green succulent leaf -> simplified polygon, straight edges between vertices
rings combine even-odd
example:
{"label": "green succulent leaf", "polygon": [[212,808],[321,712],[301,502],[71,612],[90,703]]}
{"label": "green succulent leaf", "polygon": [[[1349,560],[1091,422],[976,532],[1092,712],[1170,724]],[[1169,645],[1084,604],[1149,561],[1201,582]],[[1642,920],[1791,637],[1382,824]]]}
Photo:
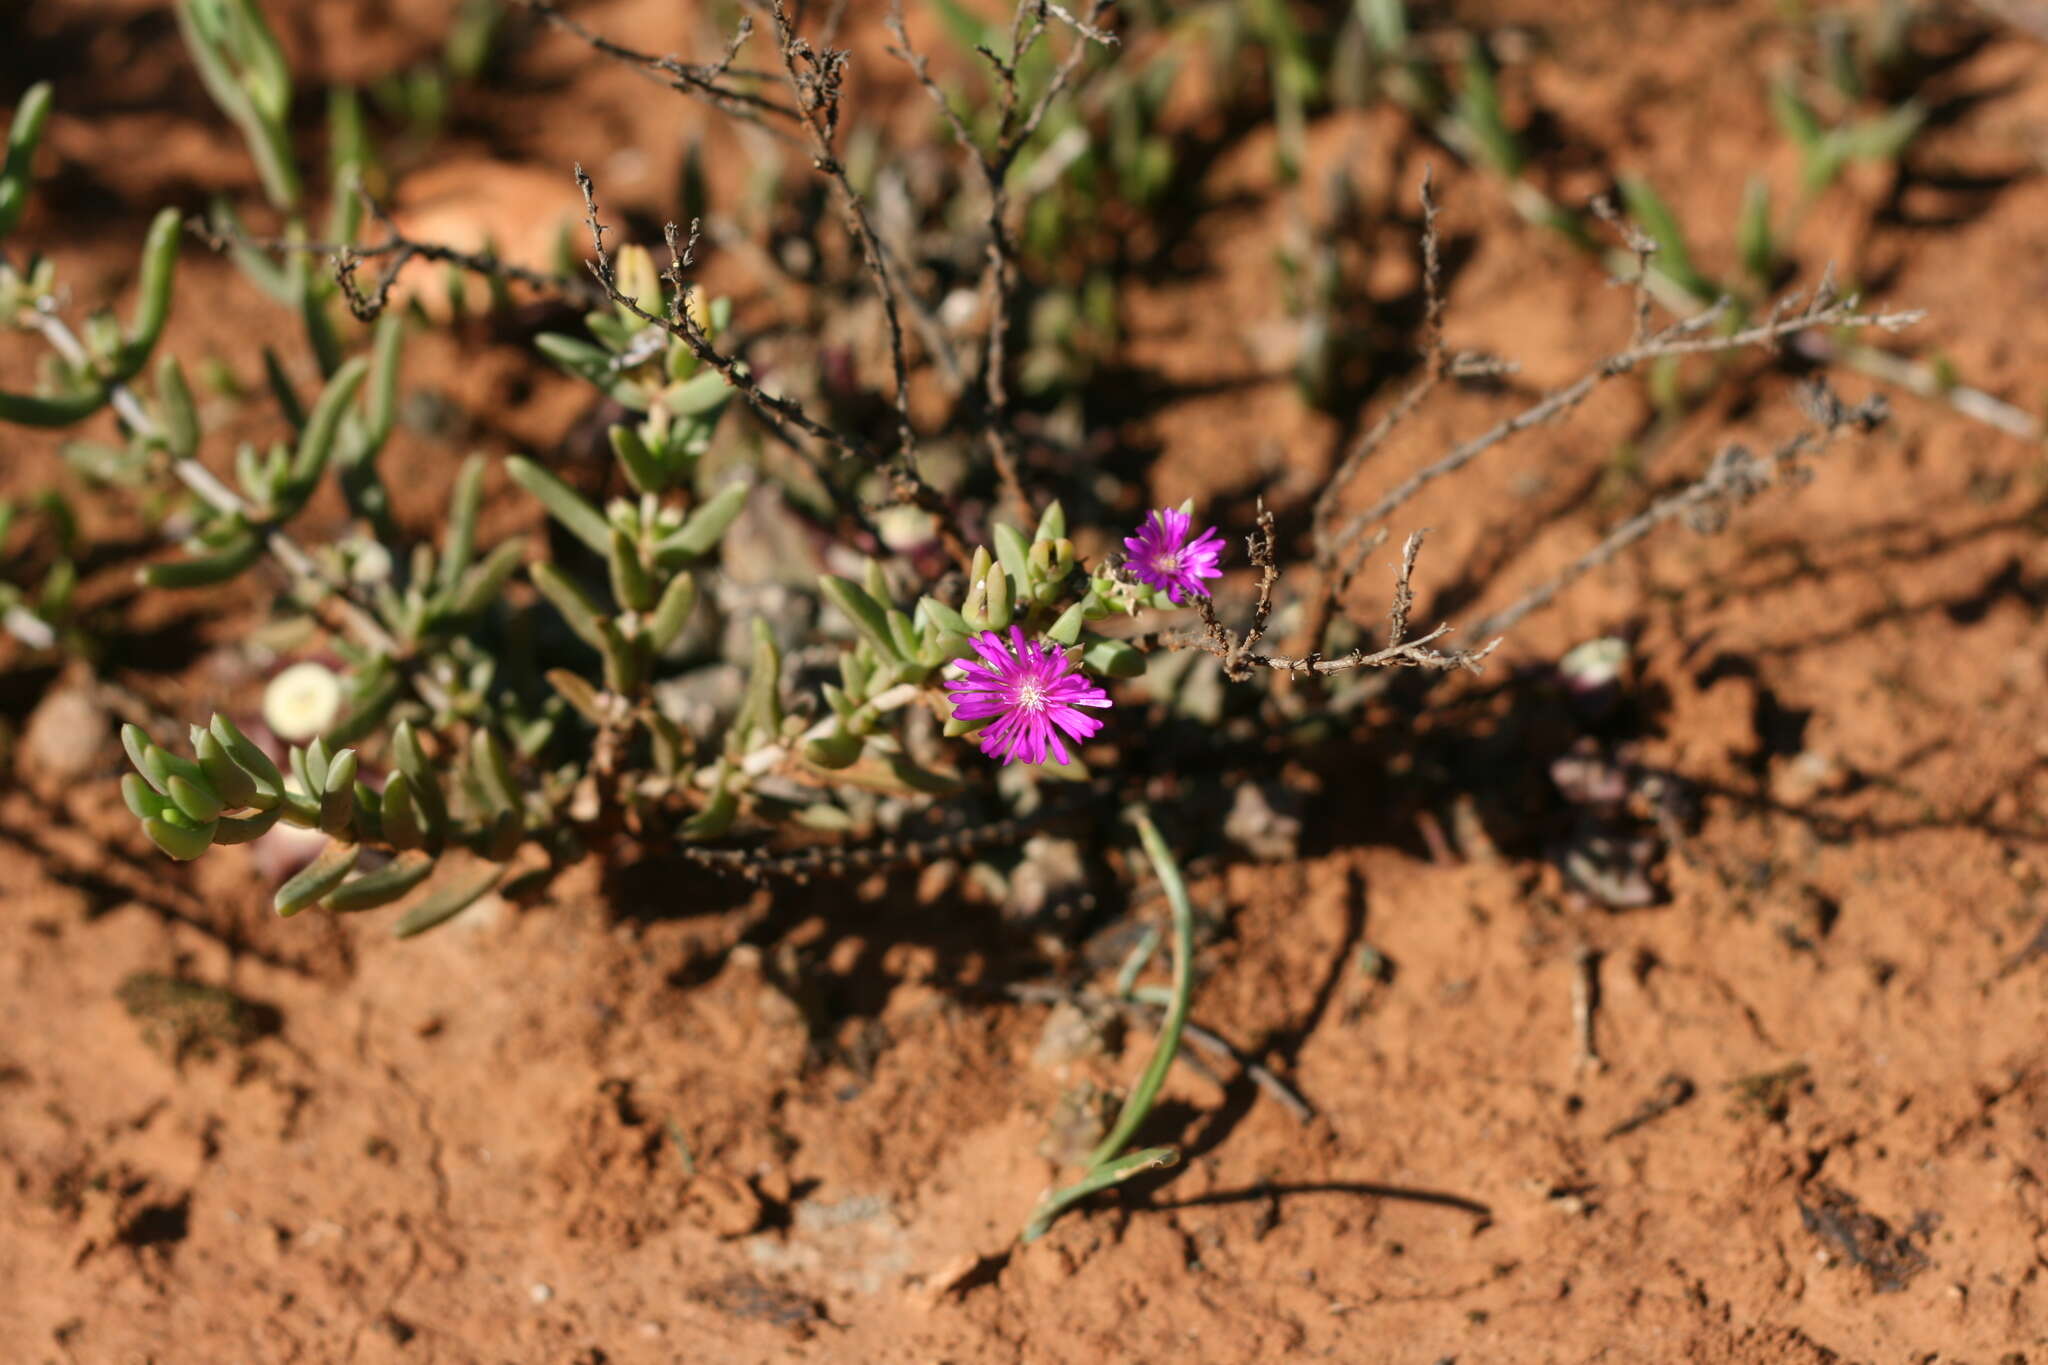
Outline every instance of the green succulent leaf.
{"label": "green succulent leaf", "polygon": [[[613,352],[576,338],[556,333],[542,333],[534,338],[534,347],[546,358],[567,372],[594,385],[623,406],[636,411],[646,411],[650,402],[643,387],[615,368]],[[617,325],[614,320],[606,319],[613,326]]]}
{"label": "green succulent leaf", "polygon": [[993,529],[997,558],[1013,585],[1022,585],[1031,581],[1029,574],[1030,546],[1017,530],[1005,523],[996,523]]}
{"label": "green succulent leaf", "polygon": [[113,380],[125,381],[141,371],[155,347],[168,316],[177,252],[182,240],[182,215],[174,208],[164,208],[154,217],[145,238],[136,310],[125,337],[113,358]]}
{"label": "green succulent leaf", "polygon": [[971,628],[959,611],[929,596],[920,598],[919,608],[929,622],[939,630],[963,635],[971,633]]}
{"label": "green succulent leaf", "polygon": [[381,794],[379,807],[381,830],[385,841],[400,851],[421,848],[426,842],[424,822],[413,799],[410,781],[401,771],[390,775]]}
{"label": "green succulent leaf", "polygon": [[686,572],[680,573],[670,580],[647,623],[647,637],[656,653],[667,651],[682,634],[697,601],[698,591],[694,578]]}
{"label": "green succulent leaf", "polygon": [[883,607],[860,586],[844,578],[828,574],[819,578],[821,591],[883,657],[893,662],[900,662],[902,657],[898,651]]}
{"label": "green succulent leaf", "polygon": [[1111,639],[1093,638],[1084,645],[1081,658],[1085,667],[1099,675],[1115,678],[1134,678],[1142,676],[1146,669],[1146,655],[1124,641]]}
{"label": "green succulent leaf", "polygon": [[494,813],[519,812],[523,805],[520,789],[512,771],[507,754],[495,735],[488,729],[479,728],[472,736],[470,748],[471,762],[479,783],[492,808]]}
{"label": "green succulent leaf", "polygon": [[354,787],[360,764],[357,752],[348,748],[335,756],[328,765],[324,780],[324,789],[320,799],[321,812],[320,829],[331,836],[342,836],[350,830],[355,809]]}
{"label": "green succulent leaf", "polygon": [[724,375],[715,369],[707,370],[672,388],[664,398],[664,406],[677,418],[699,417],[720,410],[730,401],[734,391]]}
{"label": "green succulent leaf", "polygon": [[513,480],[542,503],[547,513],[601,557],[608,553],[612,528],[598,510],[544,467],[523,457],[511,456],[506,459],[506,468]]}
{"label": "green succulent leaf", "polygon": [[274,895],[274,908],[281,917],[290,917],[327,896],[340,886],[355,866],[361,854],[361,846],[350,844],[330,844],[313,862],[290,879]]}
{"label": "green succulent leaf", "polygon": [[218,822],[213,837],[213,843],[217,845],[232,845],[252,842],[270,831],[278,822],[282,813],[281,806],[246,817],[223,816]]}
{"label": "green succulent leaf", "polygon": [[659,494],[667,491],[673,481],[669,472],[650,450],[637,430],[625,424],[614,424],[608,430],[608,436],[613,450],[634,489],[644,494]]}
{"label": "green succulent leaf", "polygon": [[167,780],[167,794],[178,809],[198,824],[208,824],[218,819],[223,809],[222,800],[202,781],[195,781],[179,773],[171,773]]}
{"label": "green succulent leaf", "polygon": [[195,825],[173,807],[167,807],[161,817],[144,819],[142,823],[146,833],[166,855],[177,861],[192,861],[211,847],[216,828],[213,821]]}
{"label": "green succulent leaf", "polygon": [[397,858],[381,868],[346,881],[325,896],[322,905],[338,913],[353,913],[382,907],[402,898],[420,884],[435,868],[435,859],[423,856]]}
{"label": "green succulent leaf", "polygon": [[13,230],[26,203],[31,180],[33,155],[39,142],[53,102],[52,87],[47,80],[29,86],[18,102],[9,128],[4,162],[0,162],[0,238]]}
{"label": "green succulent leaf", "polygon": [[742,481],[726,485],[692,512],[680,527],[657,542],[654,550],[656,562],[665,568],[686,564],[702,558],[718,545],[743,508],[750,487]]}
{"label": "green succulent leaf", "polygon": [[269,757],[240,731],[228,717],[217,713],[211,719],[209,728],[230,759],[253,780],[257,795],[250,803],[260,808],[276,805],[284,791],[283,775]]}
{"label": "green succulent leaf", "polygon": [[803,754],[806,761],[817,767],[830,770],[839,770],[850,766],[860,758],[864,743],[860,736],[841,730],[809,741],[804,745]]}
{"label": "green succulent leaf", "polygon": [[139,571],[138,577],[143,584],[153,588],[186,590],[217,585],[234,579],[252,567],[263,554],[264,542],[252,532],[243,530],[224,546],[213,553],[151,564]]}
{"label": "green succulent leaf", "polygon": [[394,927],[394,937],[409,938],[448,922],[498,886],[506,874],[506,869],[497,866],[432,893],[405,913]]}
{"label": "green succulent leaf", "polygon": [[525,544],[524,539],[515,539],[498,545],[480,562],[469,567],[449,600],[447,610],[451,616],[459,618],[479,615],[499,598],[505,585],[524,560]]}
{"label": "green succulent leaf", "polygon": [[1070,646],[1076,643],[1086,619],[1086,602],[1077,602],[1066,609],[1047,631],[1047,638],[1062,646]]}
{"label": "green succulent leaf", "polygon": [[191,459],[197,454],[200,437],[200,430],[195,401],[176,357],[167,353],[159,364],[157,372],[157,397],[166,448],[175,459]]}
{"label": "green succulent leaf", "polygon": [[590,646],[602,650],[605,646],[604,626],[609,623],[605,615],[585,590],[551,563],[541,562],[533,565],[529,572],[533,583],[557,609],[574,632]]}
{"label": "green succulent leaf", "polygon": [[416,731],[409,721],[402,721],[392,732],[392,758],[397,770],[407,778],[427,836],[433,839],[440,838],[448,823],[448,809],[442,789],[431,769]]}
{"label": "green succulent leaf", "polygon": [[43,428],[59,428],[75,425],[99,410],[108,400],[107,391],[97,385],[78,393],[48,397],[29,396],[0,391],[0,420],[20,425]]}

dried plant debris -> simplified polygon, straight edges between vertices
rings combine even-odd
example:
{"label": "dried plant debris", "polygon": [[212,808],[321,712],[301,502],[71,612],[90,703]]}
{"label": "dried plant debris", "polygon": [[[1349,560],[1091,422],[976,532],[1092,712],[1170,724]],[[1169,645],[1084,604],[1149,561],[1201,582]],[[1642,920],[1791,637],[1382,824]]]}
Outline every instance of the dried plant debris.
{"label": "dried plant debris", "polygon": [[153,971],[140,971],[125,978],[115,993],[129,1015],[141,1025],[145,1039],[180,1063],[188,1057],[210,1058],[220,1051],[243,1047],[278,1030],[281,1022],[275,1009],[248,1000],[228,990]]}
{"label": "dried plant debris", "polygon": [[1917,1240],[1924,1242],[1939,1224],[1938,1214],[1919,1212],[1905,1230],[1896,1234],[1884,1219],[1866,1210],[1852,1194],[1824,1182],[1814,1182],[1796,1201],[1803,1225],[1845,1260],[1868,1271],[1874,1291],[1881,1293],[1899,1292],[1932,1262]]}
{"label": "dried plant debris", "polygon": [[1730,1118],[1761,1117],[1772,1123],[1784,1123],[1793,1097],[1810,1090],[1810,1068],[1805,1062],[1796,1062],[1780,1068],[1745,1075],[1732,1082],[1729,1088],[1734,1097],[1729,1112]]}
{"label": "dried plant debris", "polygon": [[1659,1081],[1656,1091],[1635,1109],[1628,1117],[1617,1123],[1603,1133],[1603,1140],[1612,1140],[1638,1130],[1691,1100],[1697,1091],[1691,1079],[1677,1072],[1666,1075]]}
{"label": "dried plant debris", "polygon": [[730,1317],[789,1329],[807,1338],[817,1324],[827,1321],[821,1306],[813,1299],[789,1290],[770,1285],[745,1274],[735,1274],[715,1283],[700,1287],[689,1294],[691,1299]]}

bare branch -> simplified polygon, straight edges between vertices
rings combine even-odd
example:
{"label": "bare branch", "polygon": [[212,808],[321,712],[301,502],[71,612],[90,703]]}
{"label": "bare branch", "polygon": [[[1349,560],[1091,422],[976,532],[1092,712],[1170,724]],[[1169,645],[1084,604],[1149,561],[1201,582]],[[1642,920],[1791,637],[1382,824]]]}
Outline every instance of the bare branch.
{"label": "bare branch", "polygon": [[909,413],[909,374],[897,301],[897,288],[864,203],[836,156],[835,140],[839,117],[842,80],[848,54],[839,50],[814,48],[796,33],[782,0],[770,0],[778,44],[791,88],[797,98],[800,116],[811,137],[814,166],[839,189],[850,236],[855,240],[884,310],[894,374],[899,447],[895,458],[900,471],[916,480],[916,439]]}
{"label": "bare branch", "polygon": [[[488,252],[465,252],[443,244],[418,240],[404,235],[385,206],[358,187],[363,202],[387,233],[384,241],[374,244],[310,242],[290,238],[257,236],[235,229],[224,230],[197,217],[187,221],[187,230],[217,251],[235,247],[284,254],[324,255],[333,258],[336,278],[356,318],[372,321],[385,309],[397,278],[405,265],[416,259],[452,265],[478,275],[527,286],[586,308],[604,302],[604,296],[589,281],[540,271],[502,261]],[[366,291],[355,284],[355,275],[363,261],[387,260],[375,284]]]}
{"label": "bare branch", "polygon": [[[1046,0],[1020,0],[1013,16],[1009,59],[981,50],[995,72],[998,126],[993,147],[983,148],[930,73],[928,59],[913,45],[903,20],[900,0],[893,0],[887,22],[896,44],[891,53],[906,64],[947,122],[956,141],[982,175],[988,198],[988,239],[982,285],[988,320],[981,367],[982,429],[1007,497],[1026,523],[1034,513],[1011,443],[1007,340],[1011,301],[1016,285],[1016,248],[1011,230],[1007,176],[1016,159],[1041,124],[1052,103],[1071,82],[1091,42],[1110,44],[1117,40],[1096,24],[1113,6],[1115,0],[1094,0],[1085,20]],[[1060,18],[1080,34],[1029,111],[1021,113],[1016,65],[1044,34],[1048,14]]]}
{"label": "bare branch", "polygon": [[1408,627],[1408,614],[1414,604],[1411,580],[1421,545],[1427,533],[1427,527],[1412,533],[1404,544],[1394,593],[1389,612],[1390,621],[1388,647],[1399,646],[1404,640]]}
{"label": "bare branch", "polygon": [[[1455,367],[1444,343],[1440,245],[1437,227],[1438,208],[1432,193],[1433,173],[1426,166],[1420,186],[1422,278],[1425,300],[1422,353],[1424,371],[1371,426],[1363,430],[1338,462],[1312,513],[1317,563],[1327,571],[1333,566],[1337,542],[1329,532],[1342,493],[1365,463],[1395,429],[1416,410]],[[1329,596],[1335,597],[1340,589],[1333,574]]]}
{"label": "bare branch", "polygon": [[1391,513],[1434,480],[1457,471],[1488,450],[1520,432],[1555,419],[1572,410],[1603,382],[1627,373],[1646,361],[1666,356],[1718,353],[1754,347],[1771,348],[1784,338],[1817,328],[1878,328],[1893,332],[1920,320],[1920,311],[1866,314],[1855,310],[1855,300],[1838,297],[1825,278],[1804,305],[1792,311],[1790,298],[1765,321],[1721,336],[1700,335],[1725,311],[1717,306],[1653,332],[1647,339],[1606,358],[1574,382],[1548,394],[1529,407],[1460,445],[1414,474],[1345,523],[1335,537],[1338,547]]}
{"label": "bare branch", "polygon": [[[1106,46],[1115,45],[1118,41],[1115,35],[1099,27],[1097,22],[1113,8],[1115,0],[1093,0],[1086,22],[1079,20],[1057,5],[1047,0],[1042,8],[1050,11],[1075,28],[1083,41],[1077,41],[1068,51],[1032,107],[1008,138],[1011,159],[1036,132],[1055,101],[1075,76],[1090,43]],[[1033,0],[1022,0],[1027,5]]]}
{"label": "bare branch", "polygon": [[1609,562],[1663,524],[1679,519],[1703,534],[1720,530],[1731,511],[1779,481],[1801,456],[1821,451],[1845,428],[1866,432],[1885,421],[1889,412],[1881,394],[1855,406],[1844,406],[1823,381],[1815,381],[1801,389],[1802,405],[1815,426],[1801,431],[1761,458],[1737,443],[1724,447],[1698,481],[1653,503],[1649,508],[1617,526],[1593,548],[1509,606],[1481,620],[1473,629],[1478,635],[1505,634],[1531,614],[1549,605],[1570,585],[1595,568]]}
{"label": "bare branch", "polygon": [[785,140],[790,134],[769,124],[766,116],[797,120],[797,111],[773,99],[723,83],[727,78],[764,79],[761,73],[734,70],[733,64],[752,31],[751,19],[743,17],[721,61],[708,66],[685,63],[672,56],[659,56],[623,46],[584,26],[549,0],[515,0],[553,26],[576,37],[601,54],[635,68],[672,89],[706,101],[730,115],[758,125]]}
{"label": "bare branch", "polygon": [[[862,439],[819,422],[793,399],[764,390],[744,363],[717,350],[684,303],[690,287],[685,275],[697,237],[694,223],[687,246],[679,245],[680,236],[673,222],[664,227],[672,262],[661,274],[675,292],[663,313],[650,312],[638,298],[626,295],[619,289],[611,258],[602,238],[608,229],[600,220],[592,178],[577,164],[574,173],[585,203],[585,220],[596,258],[587,263],[606,298],[682,342],[700,361],[716,370],[777,436],[794,449],[805,449],[794,433],[800,431],[855,460],[888,474],[896,499],[931,513],[949,553],[964,566],[972,559],[956,526],[952,508],[925,482],[900,462],[891,464]],[[842,500],[842,508],[872,533],[865,516]],[[835,498],[841,497],[836,480],[823,479]]]}
{"label": "bare branch", "polygon": [[1594,214],[1616,231],[1633,257],[1635,265],[1634,273],[1625,281],[1632,286],[1634,302],[1634,324],[1631,341],[1632,346],[1641,346],[1649,339],[1654,301],[1652,289],[1652,263],[1659,244],[1621,214],[1604,194],[1594,198],[1590,206]]}
{"label": "bare branch", "polygon": [[[749,404],[765,424],[793,448],[802,445],[790,431],[793,427],[857,460],[872,464],[878,462],[875,452],[856,436],[838,431],[814,419],[796,401],[765,391],[741,362],[718,351],[682,302],[683,293],[690,288],[681,271],[692,263],[687,251],[677,252],[674,224],[667,224],[673,264],[663,275],[677,291],[675,302],[663,313],[649,312],[637,298],[622,294],[603,237],[608,227],[601,222],[592,179],[579,163],[573,170],[585,203],[585,221],[596,257],[588,264],[603,296],[645,322],[662,327],[669,335],[681,339],[700,361],[714,368]],[[691,243],[697,238],[693,227]]]}
{"label": "bare branch", "polygon": [[1481,661],[1500,644],[1497,639],[1477,651],[1442,651],[1429,647],[1452,629],[1442,624],[1417,639],[1406,639],[1414,594],[1410,583],[1424,533],[1418,532],[1407,541],[1398,569],[1390,617],[1389,644],[1376,651],[1357,650],[1331,659],[1312,652],[1299,658],[1255,653],[1270,611],[1278,575],[1271,515],[1261,505],[1258,534],[1248,538],[1249,555],[1260,576],[1251,625],[1242,637],[1234,637],[1218,618],[1210,598],[1195,599],[1204,630],[1163,636],[1148,642],[1172,649],[1198,648],[1219,658],[1226,678],[1244,682],[1260,669],[1306,676],[1323,676],[1356,669],[1400,666],[1478,672]]}

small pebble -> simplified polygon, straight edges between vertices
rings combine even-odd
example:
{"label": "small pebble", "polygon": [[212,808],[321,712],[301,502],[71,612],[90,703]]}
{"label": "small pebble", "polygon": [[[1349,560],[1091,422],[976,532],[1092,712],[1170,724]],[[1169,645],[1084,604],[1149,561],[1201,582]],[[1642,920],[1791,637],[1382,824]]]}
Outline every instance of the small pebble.
{"label": "small pebble", "polygon": [[65,687],[50,691],[31,713],[21,740],[20,759],[26,775],[51,783],[74,782],[92,774],[112,752],[113,722],[103,707],[83,688]]}

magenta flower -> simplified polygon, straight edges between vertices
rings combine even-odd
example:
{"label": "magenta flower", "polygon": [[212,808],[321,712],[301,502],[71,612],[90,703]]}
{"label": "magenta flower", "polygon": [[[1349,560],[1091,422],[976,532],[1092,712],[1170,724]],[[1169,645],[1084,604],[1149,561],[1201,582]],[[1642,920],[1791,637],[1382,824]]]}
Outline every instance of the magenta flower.
{"label": "magenta flower", "polygon": [[1080,673],[1064,652],[1026,639],[1020,627],[1011,626],[1008,646],[995,631],[973,635],[971,643],[985,663],[963,662],[964,677],[948,682],[955,717],[966,720],[994,718],[980,733],[981,751],[1004,762],[1044,762],[1048,751],[1062,764],[1072,761],[1062,735],[1079,742],[1095,734],[1104,722],[1076,708],[1107,708],[1112,704],[1106,692]]}
{"label": "magenta flower", "polygon": [[1210,596],[1202,580],[1220,577],[1219,559],[1225,542],[1213,526],[1190,542],[1191,518],[1185,511],[1162,509],[1150,513],[1136,535],[1125,538],[1130,568],[1141,581],[1157,590],[1165,591],[1173,603],[1178,604],[1187,598]]}

